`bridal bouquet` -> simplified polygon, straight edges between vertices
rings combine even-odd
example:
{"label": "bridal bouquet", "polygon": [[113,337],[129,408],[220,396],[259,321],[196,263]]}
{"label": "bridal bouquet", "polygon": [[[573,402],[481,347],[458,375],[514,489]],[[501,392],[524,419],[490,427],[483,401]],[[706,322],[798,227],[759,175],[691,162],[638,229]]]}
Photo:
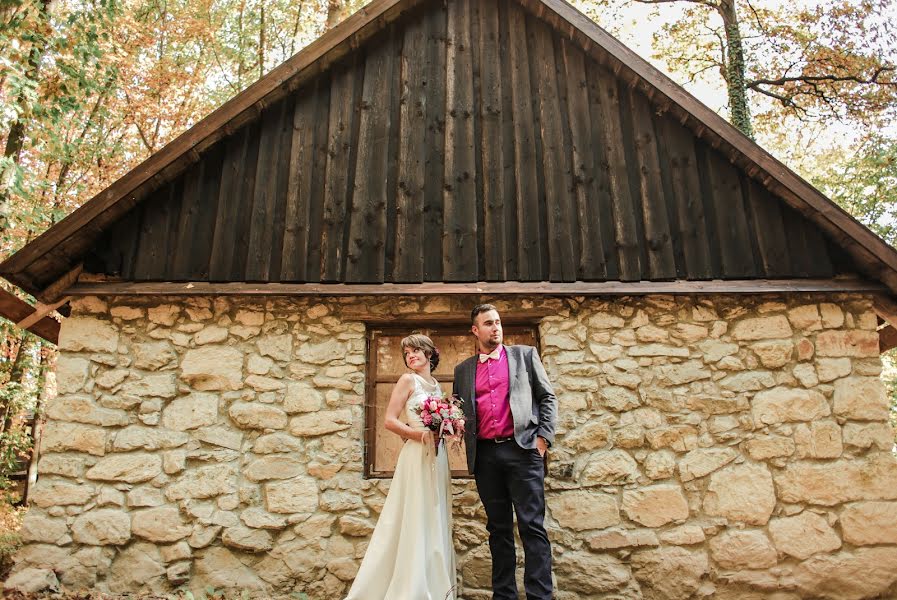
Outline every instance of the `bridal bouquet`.
{"label": "bridal bouquet", "polygon": [[447,436],[461,436],[464,432],[465,420],[462,408],[463,400],[456,393],[451,396],[435,395],[427,397],[416,410],[424,425],[436,433],[436,452],[438,455],[439,442]]}

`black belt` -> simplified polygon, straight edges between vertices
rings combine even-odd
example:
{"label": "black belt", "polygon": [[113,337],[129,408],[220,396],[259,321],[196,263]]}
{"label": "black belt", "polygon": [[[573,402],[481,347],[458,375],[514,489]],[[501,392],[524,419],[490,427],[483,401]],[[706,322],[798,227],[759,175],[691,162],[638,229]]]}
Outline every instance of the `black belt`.
{"label": "black belt", "polygon": [[513,435],[508,437],[488,438],[482,438],[478,441],[497,443],[496,444],[514,440]]}

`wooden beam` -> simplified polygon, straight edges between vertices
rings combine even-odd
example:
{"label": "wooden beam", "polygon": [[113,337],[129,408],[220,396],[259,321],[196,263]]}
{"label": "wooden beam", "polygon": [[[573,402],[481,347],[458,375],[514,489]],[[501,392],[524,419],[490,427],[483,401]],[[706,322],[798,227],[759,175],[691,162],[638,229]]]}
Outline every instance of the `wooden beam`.
{"label": "wooden beam", "polygon": [[502,282],[393,284],[345,284],[219,283],[197,282],[180,283],[168,282],[91,282],[77,283],[66,291],[66,295],[77,296],[99,295],[165,296],[243,295],[248,296],[353,296],[364,295],[385,296],[408,295],[483,295],[518,294],[559,296],[565,295],[726,294],[789,292],[883,292],[887,289],[880,283],[854,279],[734,280],[640,282],[583,282],[563,283],[541,282]]}
{"label": "wooden beam", "polygon": [[879,348],[881,354],[897,347],[897,329],[891,325],[886,325],[886,326],[878,330],[879,336]]}
{"label": "wooden beam", "polygon": [[71,299],[67,296],[51,304],[46,304],[39,302],[35,305],[35,309],[33,313],[15,324],[22,329],[28,329],[55,310],[70,300]]}
{"label": "wooden beam", "polygon": [[[5,290],[0,287],[0,315],[15,323],[21,322],[34,312],[34,307]],[[54,344],[58,343],[60,324],[52,318],[45,316],[35,323],[31,324],[27,329],[33,333]]]}
{"label": "wooden beam", "polygon": [[83,263],[80,263],[56,281],[48,286],[40,293],[36,297],[41,303],[48,304],[52,304],[58,301],[64,291],[76,282],[83,270]]}
{"label": "wooden beam", "polygon": [[873,297],[873,307],[876,313],[885,321],[892,325],[897,326],[897,302],[890,296],[883,294],[878,294]]}

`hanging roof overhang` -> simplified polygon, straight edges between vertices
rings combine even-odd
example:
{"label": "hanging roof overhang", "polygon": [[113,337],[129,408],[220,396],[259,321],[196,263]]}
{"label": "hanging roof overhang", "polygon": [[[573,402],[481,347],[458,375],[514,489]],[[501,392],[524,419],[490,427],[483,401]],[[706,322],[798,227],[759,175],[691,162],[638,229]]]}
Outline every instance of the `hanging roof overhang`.
{"label": "hanging roof overhang", "polygon": [[[413,7],[432,0],[375,0],[246,89],[3,262],[0,266],[0,274],[19,287],[47,301],[58,298],[68,281],[66,276],[79,268],[80,262],[100,235],[146,196],[199,160],[202,152],[256,118],[269,107],[353,51]],[[514,0],[531,13],[642,92],[700,138],[820,228],[832,242],[849,253],[865,277],[883,283],[891,293],[897,295],[897,251],[697,99],[563,0]]]}

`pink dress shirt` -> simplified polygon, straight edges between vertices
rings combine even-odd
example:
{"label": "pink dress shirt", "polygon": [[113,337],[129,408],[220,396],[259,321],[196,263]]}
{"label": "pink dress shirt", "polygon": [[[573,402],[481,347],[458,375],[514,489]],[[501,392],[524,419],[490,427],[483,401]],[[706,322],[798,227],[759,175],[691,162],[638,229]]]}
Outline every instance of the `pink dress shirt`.
{"label": "pink dress shirt", "polygon": [[485,362],[478,362],[476,368],[475,386],[477,421],[477,438],[482,439],[490,439],[506,437],[510,437],[514,435],[513,419],[510,407],[510,380],[507,353],[502,345],[498,361],[490,358]]}

